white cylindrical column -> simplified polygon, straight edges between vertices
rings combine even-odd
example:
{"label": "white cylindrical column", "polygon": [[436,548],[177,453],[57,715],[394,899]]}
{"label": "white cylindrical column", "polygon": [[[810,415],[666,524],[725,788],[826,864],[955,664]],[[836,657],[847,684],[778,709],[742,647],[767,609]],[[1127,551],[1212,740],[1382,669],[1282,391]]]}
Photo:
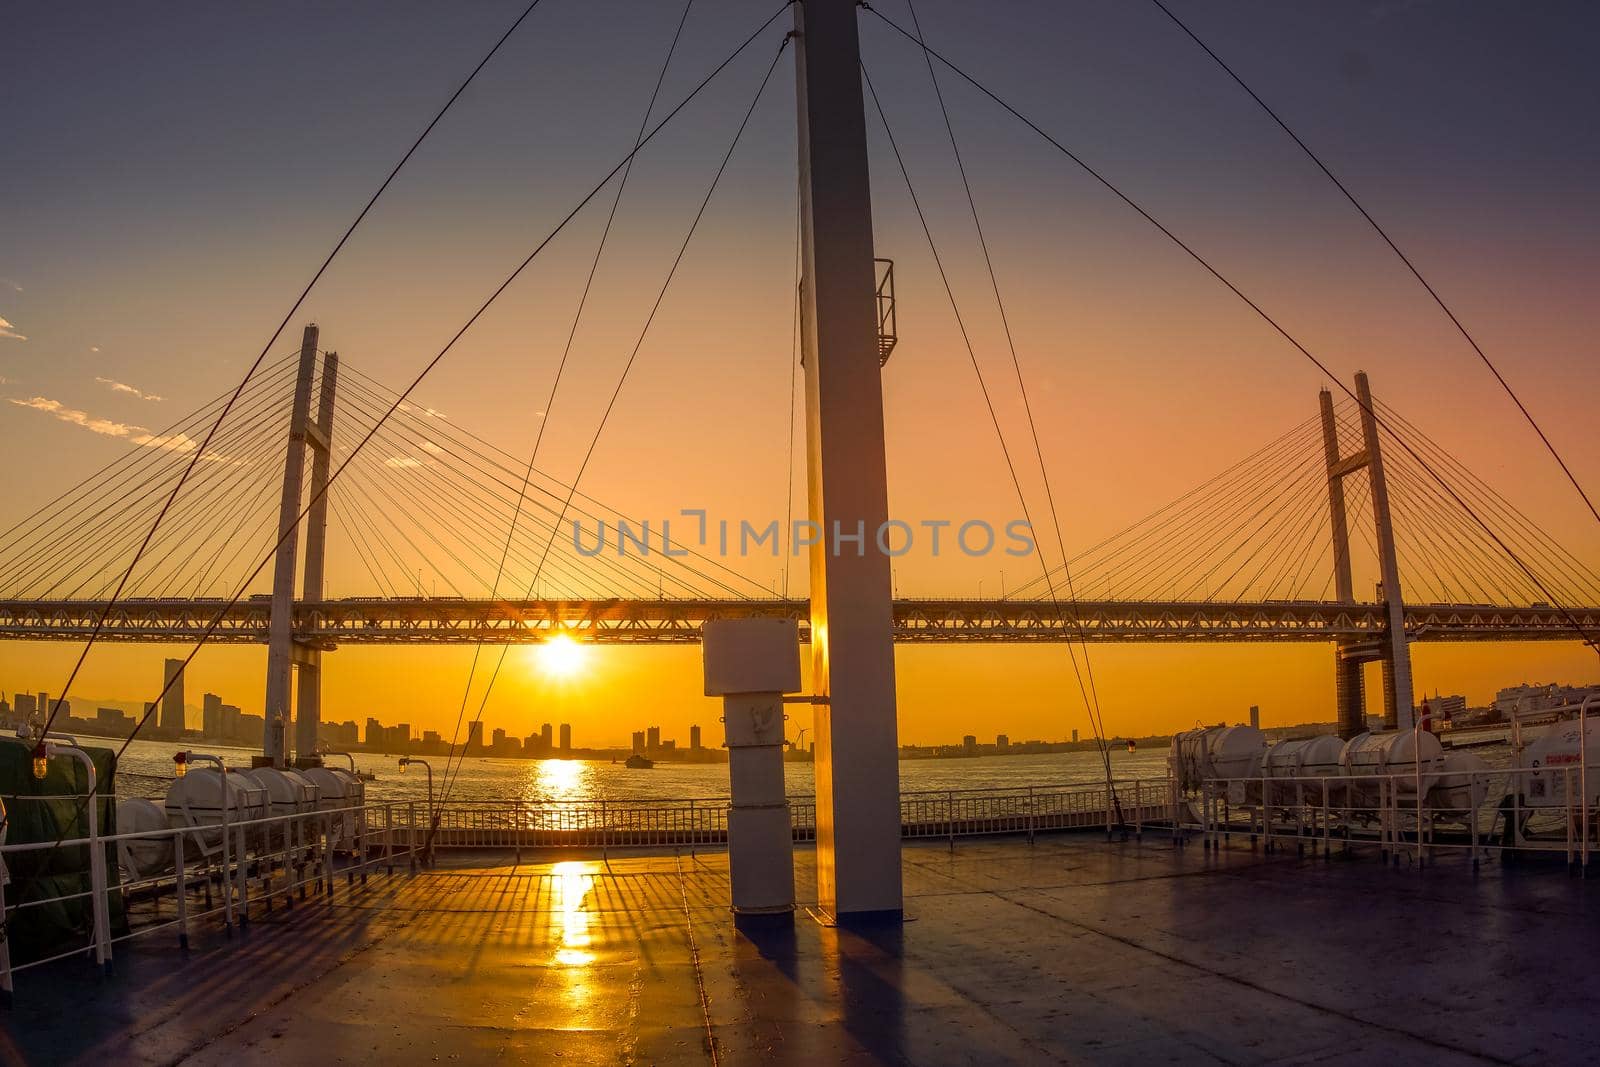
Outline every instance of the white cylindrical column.
{"label": "white cylindrical column", "polygon": [[785,720],[781,693],[724,695],[724,723],[729,754],[730,796],[728,831],[732,908],[736,915],[788,914],[794,907],[793,848],[789,805],[786,796],[782,758]]}
{"label": "white cylindrical column", "polygon": [[794,909],[793,840],[783,772],[784,693],[800,689],[798,626],[793,619],[748,618],[707,621],[702,628],[705,695],[723,697],[725,738],[729,754],[730,794],[728,837],[732,907],[737,917],[788,916]]}

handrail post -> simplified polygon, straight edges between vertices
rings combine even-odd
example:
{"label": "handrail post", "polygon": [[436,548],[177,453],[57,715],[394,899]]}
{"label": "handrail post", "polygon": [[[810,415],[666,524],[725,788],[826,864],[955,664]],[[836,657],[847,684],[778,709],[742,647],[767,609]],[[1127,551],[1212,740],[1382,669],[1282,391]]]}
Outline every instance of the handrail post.
{"label": "handrail post", "polygon": [[1580,798],[1580,872],[1583,877],[1587,877],[1589,864],[1590,812],[1593,799],[1587,784],[1587,708],[1595,697],[1592,693],[1581,702],[1579,712]]}
{"label": "handrail post", "polygon": [[947,791],[946,795],[947,809],[947,825],[948,843],[949,851],[953,854],[954,848],[954,822],[955,816],[953,791]]}
{"label": "handrail post", "polygon": [[185,829],[179,829],[174,836],[175,854],[175,885],[178,937],[179,947],[183,950],[188,950],[187,881],[184,846]]}
{"label": "handrail post", "polygon": [[1330,836],[1330,815],[1328,778],[1324,775],[1321,780],[1322,784],[1322,810],[1321,814],[1322,844],[1323,858],[1325,862],[1329,861],[1329,853],[1331,845]]}
{"label": "handrail post", "polygon": [[1572,775],[1570,766],[1563,769],[1565,800],[1565,810],[1564,814],[1566,857],[1569,873],[1572,872],[1575,852],[1573,836],[1574,818],[1572,790]]}
{"label": "handrail post", "polygon": [[111,970],[111,946],[109,930],[109,886],[99,832],[99,796],[97,772],[91,757],[73,742],[67,744],[45,741],[47,756],[68,755],[84,766],[87,776],[87,829],[89,845],[90,895],[93,946],[96,962],[108,976]]}
{"label": "handrail post", "polygon": [[407,830],[406,836],[407,840],[407,850],[410,873],[415,874],[417,869],[415,823],[415,803],[408,800],[406,808],[407,816],[406,822]]}
{"label": "handrail post", "polygon": [[[0,938],[0,1008],[10,1009],[14,1001],[14,984],[11,963],[8,935]],[[7,881],[4,854],[0,852],[0,923],[6,923],[5,885]]]}
{"label": "handrail post", "polygon": [[226,774],[224,770],[221,774],[221,825],[222,847],[221,888],[224,900],[225,922],[226,935],[231,937],[234,929],[234,913],[233,884],[229,873],[231,853],[230,827]]}
{"label": "handrail post", "polygon": [[238,915],[241,932],[248,926],[248,872],[246,830],[242,824],[237,830],[235,877],[239,894]]}
{"label": "handrail post", "polygon": [[332,815],[322,811],[320,820],[322,841],[321,850],[321,863],[323,870],[323,886],[325,895],[331,898],[334,892],[333,842]]}

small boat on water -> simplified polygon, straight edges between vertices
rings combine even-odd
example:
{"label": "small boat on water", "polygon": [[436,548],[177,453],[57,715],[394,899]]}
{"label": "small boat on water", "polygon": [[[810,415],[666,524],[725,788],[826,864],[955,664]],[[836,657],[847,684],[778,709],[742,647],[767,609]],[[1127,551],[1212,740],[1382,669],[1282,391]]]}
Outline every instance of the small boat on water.
{"label": "small boat on water", "polygon": [[625,762],[625,766],[630,769],[651,769],[655,765],[654,761],[640,754],[636,753],[629,756]]}

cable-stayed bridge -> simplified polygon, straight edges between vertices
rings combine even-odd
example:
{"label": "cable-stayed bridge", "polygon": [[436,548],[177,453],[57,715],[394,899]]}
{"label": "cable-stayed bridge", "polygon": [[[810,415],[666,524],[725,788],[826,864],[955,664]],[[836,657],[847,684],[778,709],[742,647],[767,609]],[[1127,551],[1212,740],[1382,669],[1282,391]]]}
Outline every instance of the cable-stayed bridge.
{"label": "cable-stayed bridge", "polygon": [[[1600,575],[1373,394],[1362,374],[1351,388],[1261,302],[1092,163],[923,40],[921,30],[852,0],[803,0],[779,8],[672,108],[656,104],[683,26],[674,34],[630,151],[541,239],[399,395],[318,348],[319,330],[308,326],[299,352],[266,359],[320,278],[420,144],[499,48],[497,44],[426,127],[333,246],[235,391],[163,431],[145,432],[72,413],[82,426],[130,439],[134,448],[0,536],[0,639],[84,638],[84,656],[97,640],[192,641],[189,661],[208,640],[267,644],[263,761],[284,765],[292,717],[298,759],[316,761],[322,655],[344,643],[520,642],[554,637],[635,643],[696,641],[708,619],[776,614],[810,624],[818,766],[818,891],[826,912],[883,916],[900,912],[899,867],[885,862],[899,844],[893,641],[1319,641],[1331,644],[1342,733],[1363,728],[1362,664],[1380,662],[1388,724],[1411,726],[1411,640],[1595,640]],[[875,112],[941,281],[1024,513],[1030,505],[946,265],[861,51],[856,18],[865,11],[918,51],[944,124],[1008,348],[1049,509],[1029,517],[1048,562],[1038,578],[996,599],[896,599],[889,552],[811,551],[809,602],[786,595],[790,583],[756,578],[661,526],[658,552],[588,552],[566,526],[586,523],[649,543],[648,525],[576,489],[675,273],[786,50],[795,58],[798,181],[792,345],[804,367],[809,517],[882,532],[890,523],[880,370],[895,347],[893,276],[875,257],[866,121]],[[1316,414],[1196,489],[1075,555],[1068,554],[1000,283],[940,82],[942,70],[1037,135],[1220,284],[1348,398],[1323,392]],[[566,226],[617,177],[588,277],[592,283],[635,156],[757,41],[777,45],[684,236],[570,485],[525,463],[410,400],[412,392]],[[1596,517],[1600,513],[1493,362],[1380,225],[1297,135],[1294,139],[1405,264],[1505,388]],[[1092,673],[1077,676],[1095,736],[1105,737]],[[81,655],[49,716],[56,716],[84,660]],[[567,344],[584,318],[585,283]],[[792,557],[791,531],[774,539]]]}
{"label": "cable-stayed bridge", "polygon": [[[81,639],[98,628],[101,640],[266,643],[272,632],[273,576],[263,571],[237,599],[241,568],[271,552],[278,516],[307,492],[285,476],[285,439],[292,468],[310,451],[313,483],[341,458],[340,441],[372,438],[326,495],[326,509],[303,539],[308,582],[286,599],[293,644],[322,652],[342,644],[533,643],[560,632],[582,640],[618,644],[695,642],[706,619],[757,616],[794,618],[807,636],[808,601],[783,597],[704,547],[668,535],[534,470],[522,495],[525,464],[442,414],[410,403],[313,344],[276,362],[247,388],[117,603],[107,599],[138,545],[143,510],[174,485],[223,399],[166,428],[11,528],[0,556],[0,639]],[[1387,450],[1388,516],[1373,511],[1370,473],[1340,453],[1365,444],[1359,406],[1324,398],[1324,409],[1179,498],[1125,528],[1001,598],[896,598],[894,637],[903,642],[1332,642],[1347,649],[1376,647],[1390,631],[1380,578],[1371,600],[1351,595],[1364,570],[1377,577],[1388,541],[1404,574],[1403,628],[1410,641],[1591,640],[1600,622],[1600,576],[1380,399],[1373,401],[1409,448]],[[644,553],[579,548],[600,527],[644,533]],[[1418,468],[1418,456],[1449,478],[1450,488],[1493,522],[1491,537]],[[359,595],[317,596],[329,558],[340,562],[340,589],[367,586]],[[312,421],[309,400],[319,367],[329,406]],[[1538,585],[1515,567],[1494,536],[1536,570]],[[298,536],[284,546],[292,585]]]}

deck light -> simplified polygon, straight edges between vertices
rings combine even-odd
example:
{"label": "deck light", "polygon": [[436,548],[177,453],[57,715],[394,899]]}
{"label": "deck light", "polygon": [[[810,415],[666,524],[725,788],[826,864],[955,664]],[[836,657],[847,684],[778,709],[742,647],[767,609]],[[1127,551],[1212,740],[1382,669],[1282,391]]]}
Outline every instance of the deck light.
{"label": "deck light", "polygon": [[35,779],[40,780],[45,779],[48,773],[48,756],[45,744],[41,741],[34,749],[32,755],[32,772]]}
{"label": "deck light", "polygon": [[188,767],[188,753],[180,751],[174,755],[174,774],[176,778],[181,778],[186,775]]}

